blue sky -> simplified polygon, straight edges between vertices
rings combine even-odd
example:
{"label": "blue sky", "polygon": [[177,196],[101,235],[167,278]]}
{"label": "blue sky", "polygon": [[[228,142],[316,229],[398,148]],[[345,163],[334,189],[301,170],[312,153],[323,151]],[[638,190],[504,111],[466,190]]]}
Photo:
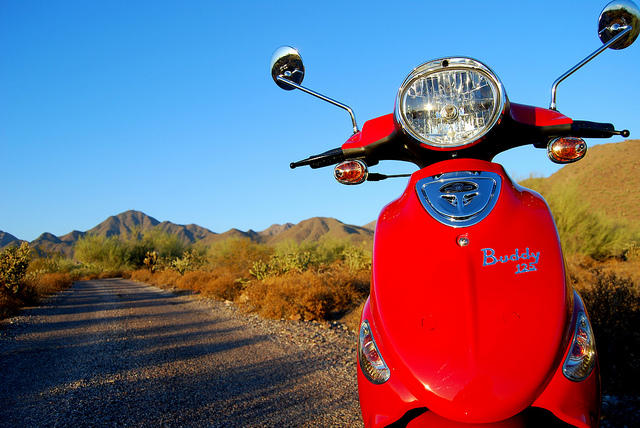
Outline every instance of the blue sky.
{"label": "blue sky", "polygon": [[[351,124],[346,112],[298,91],[281,91],[271,80],[268,63],[275,48],[287,44],[299,48],[307,70],[304,85],[353,107],[360,126],[368,119],[392,112],[398,86],[414,67],[431,59],[452,55],[472,56],[488,64],[501,77],[511,101],[545,107],[549,106],[551,82],[598,47],[597,18],[607,1],[580,0],[572,1],[366,1],[278,2],[244,1],[37,1],[0,0],[0,229],[29,241],[46,232],[61,236],[75,229],[85,231],[111,216],[133,208],[158,219],[181,224],[194,223],[220,233],[232,228],[262,230],[275,223],[298,222],[314,216],[332,217],[359,226],[374,220],[383,206],[404,191],[406,179],[351,186],[340,185],[332,178],[332,168],[289,170],[288,163],[341,145],[351,134]],[[558,110],[575,119],[610,122],[640,138],[640,79],[640,42],[624,51],[607,51],[558,87]],[[549,175],[557,169],[540,149],[519,148],[497,158],[513,176]],[[373,167],[372,172],[414,172],[412,165],[390,162]]]}

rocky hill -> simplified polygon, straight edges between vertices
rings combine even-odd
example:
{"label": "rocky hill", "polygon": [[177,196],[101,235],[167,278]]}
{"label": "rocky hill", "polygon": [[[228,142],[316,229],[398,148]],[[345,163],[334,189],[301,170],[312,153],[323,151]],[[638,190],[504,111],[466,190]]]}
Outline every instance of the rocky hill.
{"label": "rocky hill", "polygon": [[[282,241],[309,242],[325,239],[346,239],[354,243],[372,242],[375,221],[363,226],[348,225],[332,218],[315,217],[296,224],[274,225],[260,232],[232,229],[223,233],[216,233],[195,224],[181,225],[167,221],[161,222],[139,211],[128,211],[112,216],[88,231],[74,231],[59,237],[46,232],[31,243],[32,247],[38,247],[45,251],[62,253],[68,256],[72,256],[74,243],[88,233],[105,237],[118,236],[125,238],[142,235],[151,231],[159,231],[176,236],[186,245],[206,246],[230,238],[248,238],[258,243],[275,244]],[[544,195],[563,187],[572,187],[578,190],[580,197],[590,205],[593,210],[614,218],[621,218],[632,224],[640,225],[640,148],[640,140],[628,140],[623,142],[598,145],[590,148],[583,160],[565,166],[548,178],[532,178],[522,181],[522,185],[535,189]],[[0,249],[24,242],[9,233],[0,231]]]}
{"label": "rocky hill", "polygon": [[547,178],[531,178],[520,182],[523,186],[535,189],[544,196],[550,194],[555,190],[563,188],[570,188],[579,193],[580,199],[588,204],[593,210],[601,213],[610,218],[626,220],[630,224],[640,225],[640,140],[628,140],[618,143],[611,143],[594,146],[589,148],[585,158],[578,162],[566,165],[554,174]]}
{"label": "rocky hill", "polygon": [[[87,235],[95,235],[105,237],[117,236],[126,239],[139,237],[151,231],[165,233],[175,236],[186,245],[207,246],[219,241],[231,238],[247,238],[259,243],[272,244],[285,241],[308,242],[326,239],[345,239],[357,244],[373,241],[373,230],[357,226],[348,225],[332,218],[317,217],[303,221],[296,225],[289,223],[282,225],[275,224],[260,232],[232,229],[223,233],[216,233],[195,224],[181,225],[167,221],[161,222],[141,212],[131,210],[111,217],[86,232],[74,231],[61,237],[56,236],[50,233],[44,233],[29,244],[33,247],[45,252],[57,252],[69,257],[73,257],[73,245],[81,238]],[[0,249],[13,245],[20,245],[22,241],[8,233],[0,231]]]}
{"label": "rocky hill", "polygon": [[0,249],[7,248],[5,247],[12,246],[20,246],[22,242],[27,242],[17,238],[11,234],[6,232],[0,231]]}

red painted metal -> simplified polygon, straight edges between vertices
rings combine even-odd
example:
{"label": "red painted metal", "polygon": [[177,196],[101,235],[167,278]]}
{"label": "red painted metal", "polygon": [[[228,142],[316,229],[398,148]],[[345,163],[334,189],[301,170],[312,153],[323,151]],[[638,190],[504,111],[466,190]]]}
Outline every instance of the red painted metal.
{"label": "red painted metal", "polygon": [[555,110],[514,103],[510,103],[510,109],[511,117],[518,122],[529,125],[540,126],[548,126],[569,124],[574,123],[572,119]]}
{"label": "red painted metal", "polygon": [[[480,160],[461,159],[439,162],[414,173],[403,195],[383,209],[376,226],[371,294],[363,312],[363,319],[368,319],[381,354],[391,371],[390,380],[381,385],[370,384],[358,368],[358,380],[362,413],[366,427],[381,427],[400,419],[407,411],[417,408],[430,409],[421,419],[439,417],[448,422],[493,423],[514,418],[533,405],[548,409],[558,418],[577,426],[590,427],[597,421],[598,373],[596,369],[585,382],[575,383],[569,381],[560,373],[572,330],[574,305],[581,305],[567,282],[560,244],[552,215],[541,196],[514,183],[500,165]],[[454,171],[487,171],[501,175],[502,188],[495,208],[481,223],[464,228],[455,228],[441,224],[429,215],[421,204],[415,186],[420,179]],[[468,237],[469,245],[460,246],[458,240],[461,235]],[[384,133],[387,119],[383,117],[377,129]],[[539,118],[547,123],[554,118]]]}
{"label": "red painted metal", "polygon": [[359,132],[353,135],[342,146],[342,150],[346,149],[363,147],[388,136],[395,131],[395,127],[393,117],[393,113],[373,119],[369,120],[363,125],[363,129]]}

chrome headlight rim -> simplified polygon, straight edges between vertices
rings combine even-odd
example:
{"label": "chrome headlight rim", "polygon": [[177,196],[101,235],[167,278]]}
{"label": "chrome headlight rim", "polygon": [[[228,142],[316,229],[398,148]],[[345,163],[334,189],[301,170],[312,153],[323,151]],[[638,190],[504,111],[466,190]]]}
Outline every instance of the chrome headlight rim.
{"label": "chrome headlight rim", "polygon": [[[398,90],[394,112],[394,119],[397,127],[413,140],[430,149],[441,150],[458,150],[475,145],[484,139],[488,132],[492,130],[505,114],[508,104],[506,92],[502,83],[495,72],[483,63],[470,57],[446,57],[427,62],[415,68],[406,78]],[[491,86],[494,102],[493,110],[488,121],[474,134],[455,143],[443,143],[427,137],[415,130],[407,116],[406,100],[405,95],[408,89],[416,82],[429,76],[444,71],[470,71],[484,77]]]}

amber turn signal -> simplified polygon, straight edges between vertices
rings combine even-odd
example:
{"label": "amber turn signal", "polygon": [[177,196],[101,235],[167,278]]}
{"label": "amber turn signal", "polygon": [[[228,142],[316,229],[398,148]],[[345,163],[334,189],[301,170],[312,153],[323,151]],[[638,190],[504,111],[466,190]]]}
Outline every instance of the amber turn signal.
{"label": "amber turn signal", "polygon": [[575,162],[583,158],[587,151],[587,144],[582,138],[574,137],[560,137],[549,142],[547,149],[547,153],[550,160],[556,163],[563,164]]}
{"label": "amber turn signal", "polygon": [[363,183],[367,179],[368,173],[367,165],[362,160],[347,160],[336,165],[334,169],[334,176],[339,183],[351,185]]}

